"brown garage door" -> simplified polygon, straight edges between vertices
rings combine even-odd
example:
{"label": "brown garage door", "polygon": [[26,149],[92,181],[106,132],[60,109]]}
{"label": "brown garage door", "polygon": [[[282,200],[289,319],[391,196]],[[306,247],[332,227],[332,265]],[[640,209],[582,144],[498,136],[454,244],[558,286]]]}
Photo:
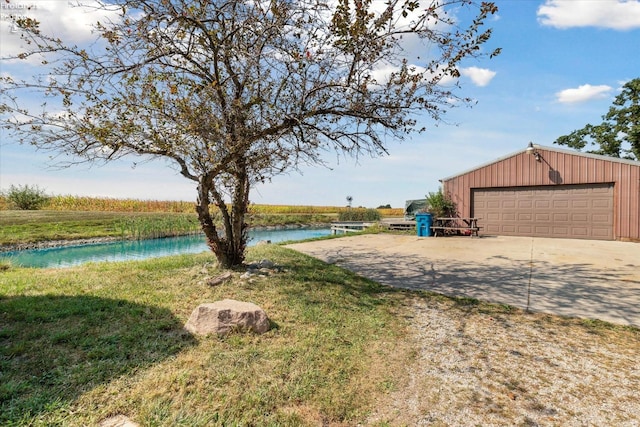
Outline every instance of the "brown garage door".
{"label": "brown garage door", "polygon": [[479,224],[485,234],[593,239],[613,240],[613,184],[588,184],[586,185],[572,185],[478,189],[472,189],[472,216],[480,218]]}

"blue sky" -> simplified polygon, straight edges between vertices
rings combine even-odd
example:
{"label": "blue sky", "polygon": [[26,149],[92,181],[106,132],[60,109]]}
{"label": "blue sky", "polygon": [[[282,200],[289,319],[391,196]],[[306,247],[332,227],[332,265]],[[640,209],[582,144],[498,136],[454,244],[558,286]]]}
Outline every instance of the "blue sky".
{"label": "blue sky", "polygon": [[[388,142],[389,157],[347,159],[336,154],[326,156],[332,168],[310,167],[274,178],[271,182],[253,189],[251,201],[258,204],[345,205],[347,196],[353,196],[353,206],[374,207],[387,204],[403,208],[405,200],[419,198],[438,190],[439,180],[525,148],[529,141],[542,145],[551,145],[555,139],[589,123],[598,124],[624,83],[640,76],[640,1],[592,0],[514,0],[497,2],[499,14],[489,22],[494,35],[487,45],[487,52],[501,46],[502,54],[490,60],[462,64],[459,95],[471,97],[477,101],[473,108],[461,107],[449,111],[445,118],[448,124],[419,119],[428,130],[400,142]],[[15,144],[3,130],[0,139],[0,189],[6,190],[11,185],[37,185],[49,193],[104,197],[167,200],[195,200],[194,183],[181,177],[167,163],[160,161],[132,164],[135,159],[89,168],[84,166],[61,170],[53,168],[48,154]],[[50,14],[46,24],[61,34],[82,38],[77,26],[81,16],[70,20],[68,14]],[[13,48],[10,24],[3,16],[0,26],[0,52],[4,54]],[[0,74],[33,74],[33,65],[1,63]],[[34,0],[41,12],[56,2]]]}

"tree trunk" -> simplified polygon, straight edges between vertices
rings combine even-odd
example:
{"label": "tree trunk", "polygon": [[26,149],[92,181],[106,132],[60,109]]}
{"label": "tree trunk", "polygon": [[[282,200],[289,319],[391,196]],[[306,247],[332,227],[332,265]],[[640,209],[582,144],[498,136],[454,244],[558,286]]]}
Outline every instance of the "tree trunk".
{"label": "tree trunk", "polygon": [[244,261],[245,252],[248,238],[248,226],[244,220],[248,210],[250,185],[247,173],[246,159],[243,155],[238,161],[236,167],[237,174],[235,187],[233,191],[233,198],[231,210],[232,230],[232,238],[234,251],[240,258],[240,264]]}
{"label": "tree trunk", "polygon": [[[236,184],[233,190],[231,212],[227,206],[223,197],[214,187],[211,180],[208,176],[201,177],[199,182],[196,209],[201,226],[207,240],[207,244],[215,255],[221,267],[227,269],[239,266],[244,262],[247,237],[247,225],[244,221],[248,205],[249,183],[245,168],[240,165],[239,172],[235,176]],[[220,235],[213,221],[209,206],[212,198],[222,214],[224,236]]]}

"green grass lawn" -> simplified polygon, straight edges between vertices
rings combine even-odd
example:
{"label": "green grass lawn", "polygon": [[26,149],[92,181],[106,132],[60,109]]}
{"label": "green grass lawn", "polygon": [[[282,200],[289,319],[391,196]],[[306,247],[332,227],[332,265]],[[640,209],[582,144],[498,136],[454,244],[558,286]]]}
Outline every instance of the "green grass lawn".
{"label": "green grass lawn", "polygon": [[[365,418],[379,396],[394,388],[402,376],[402,368],[411,358],[411,351],[400,344],[407,328],[402,318],[393,314],[403,305],[404,293],[384,287],[341,269],[279,246],[269,245],[250,249],[248,260],[270,259],[282,266],[285,271],[249,282],[238,278],[213,288],[205,284],[205,278],[219,274],[210,254],[177,256],[137,262],[97,263],[69,269],[31,269],[11,268],[0,272],[0,425],[95,425],[109,416],[124,414],[142,425],[157,426],[262,425],[316,425],[326,423],[352,425]],[[192,310],[199,304],[227,298],[253,302],[265,309],[274,327],[267,334],[235,333],[223,338],[193,336],[182,329]]]}

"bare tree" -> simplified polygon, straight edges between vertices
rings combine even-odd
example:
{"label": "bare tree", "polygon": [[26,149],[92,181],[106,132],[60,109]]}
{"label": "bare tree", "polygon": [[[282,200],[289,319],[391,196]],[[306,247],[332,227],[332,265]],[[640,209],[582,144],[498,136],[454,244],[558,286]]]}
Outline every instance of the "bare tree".
{"label": "bare tree", "polygon": [[[247,238],[245,218],[251,186],[299,165],[322,163],[323,152],[334,150],[352,155],[387,153],[386,142],[416,131],[416,115],[425,114],[436,122],[452,104],[471,101],[455,95],[456,84],[442,85],[443,80],[459,77],[458,65],[464,58],[495,55],[480,50],[492,31],[483,27],[487,18],[498,10],[492,2],[475,3],[463,0],[435,0],[426,6],[411,0],[339,0],[329,5],[317,0],[115,0],[99,8],[117,8],[119,17],[96,24],[97,41],[89,46],[74,46],[40,31],[37,21],[25,17],[17,22],[30,49],[17,56],[23,60],[45,54],[48,73],[40,80],[3,79],[1,108],[5,127],[14,131],[21,140],[42,148],[73,155],[77,161],[108,161],[130,155],[170,159],[184,176],[198,185],[196,210],[209,245],[223,267],[242,265]],[[20,90],[40,90],[48,102],[37,108],[25,108]],[[408,42],[420,45],[424,57],[411,64],[403,47]],[[463,26],[452,12],[456,8],[472,10],[473,20]],[[209,204],[217,206],[221,216],[222,230],[215,224]]]}

